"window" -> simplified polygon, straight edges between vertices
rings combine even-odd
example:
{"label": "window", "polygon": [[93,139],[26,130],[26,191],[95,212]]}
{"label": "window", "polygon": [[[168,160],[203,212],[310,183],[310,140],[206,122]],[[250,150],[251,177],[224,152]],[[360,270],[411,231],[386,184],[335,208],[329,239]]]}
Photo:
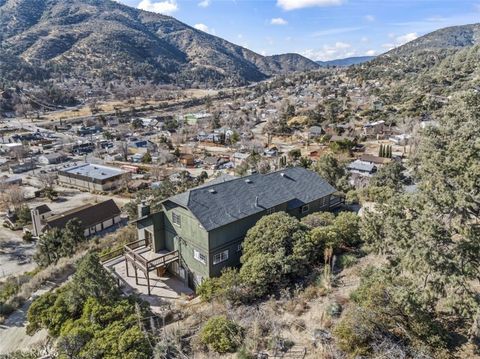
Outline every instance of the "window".
{"label": "window", "polygon": [[242,250],[242,244],[241,243],[237,245],[237,252],[241,252]]}
{"label": "window", "polygon": [[206,264],[206,260],[207,260],[206,256],[202,253],[194,249],[193,251],[194,255],[194,258],[198,261],[204,264]]}
{"label": "window", "polygon": [[308,204],[301,207],[301,212],[302,214],[308,212],[309,210],[309,206]]}
{"label": "window", "polygon": [[181,226],[181,216],[178,214],[174,212],[172,212],[172,221],[175,225],[180,226]]}
{"label": "window", "polygon": [[275,207],[274,207],[267,209],[267,215],[269,215],[275,212]]}
{"label": "window", "polygon": [[215,265],[225,261],[228,260],[228,250],[225,250],[225,251],[218,253],[213,256],[213,264]]}

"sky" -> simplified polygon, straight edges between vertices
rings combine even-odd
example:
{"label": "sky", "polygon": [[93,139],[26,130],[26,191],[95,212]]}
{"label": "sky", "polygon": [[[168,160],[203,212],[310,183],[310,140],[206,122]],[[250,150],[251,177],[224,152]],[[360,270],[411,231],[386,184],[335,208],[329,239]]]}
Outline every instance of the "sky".
{"label": "sky", "polygon": [[355,56],[378,55],[427,33],[443,27],[480,22],[480,0],[471,1],[467,0],[117,0],[127,5],[175,17],[179,20],[198,29],[220,37],[264,55],[270,55],[293,52],[301,54],[313,60],[329,60]]}

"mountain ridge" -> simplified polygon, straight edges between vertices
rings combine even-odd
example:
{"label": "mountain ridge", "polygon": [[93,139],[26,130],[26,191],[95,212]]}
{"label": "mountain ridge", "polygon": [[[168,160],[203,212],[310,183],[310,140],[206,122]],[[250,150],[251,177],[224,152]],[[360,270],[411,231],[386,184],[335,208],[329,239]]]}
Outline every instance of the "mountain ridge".
{"label": "mountain ridge", "polygon": [[348,67],[348,66],[360,64],[373,60],[376,56],[355,56],[353,57],[341,58],[332,60],[324,61],[316,61],[316,63],[323,67],[330,66]]}
{"label": "mountain ridge", "polygon": [[264,56],[215,36],[198,30],[171,17],[136,9],[108,0],[72,0],[67,3],[59,0],[1,0],[0,5],[1,49],[27,63],[43,62],[48,70],[72,77],[102,78],[107,80],[148,78],[158,83],[170,83],[188,86],[203,84],[208,86],[223,85],[240,85],[262,80],[275,75],[298,71],[314,70],[320,68],[318,64],[298,54],[287,54],[271,56]]}

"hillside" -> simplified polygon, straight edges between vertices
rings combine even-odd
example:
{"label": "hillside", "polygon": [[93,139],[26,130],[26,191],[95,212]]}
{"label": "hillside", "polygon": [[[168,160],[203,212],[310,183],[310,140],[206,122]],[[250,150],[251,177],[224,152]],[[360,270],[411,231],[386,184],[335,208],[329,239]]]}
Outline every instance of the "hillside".
{"label": "hillside", "polygon": [[455,55],[463,50],[467,51],[480,43],[480,24],[471,24],[444,28],[422,36],[404,45],[398,47],[353,70],[365,79],[400,80],[410,80],[417,81],[419,75],[434,71],[434,67],[441,66],[441,63],[451,56]]}
{"label": "hillside", "polygon": [[171,17],[131,8],[109,0],[72,0],[67,2],[59,0],[0,0],[0,34],[2,57],[7,59],[16,69],[15,73],[3,72],[1,77],[19,80],[31,80],[24,77],[30,64],[43,69],[40,78],[57,78],[61,76],[83,80],[88,79],[120,80],[147,79],[159,83],[168,83],[186,86],[240,85],[265,79],[273,75],[296,71],[312,70],[319,67],[316,63],[296,54],[281,55],[266,57],[217,37],[193,28]]}

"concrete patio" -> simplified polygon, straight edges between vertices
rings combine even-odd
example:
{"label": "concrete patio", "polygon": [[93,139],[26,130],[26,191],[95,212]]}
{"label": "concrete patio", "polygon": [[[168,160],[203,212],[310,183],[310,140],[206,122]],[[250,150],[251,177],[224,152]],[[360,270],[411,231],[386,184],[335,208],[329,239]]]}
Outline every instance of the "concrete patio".
{"label": "concrete patio", "polygon": [[[144,300],[150,303],[153,311],[166,304],[171,304],[177,301],[188,301],[194,293],[185,283],[167,272],[160,277],[155,270],[149,272],[150,296],[148,293],[147,279],[144,273],[140,270],[137,271],[137,282],[135,276],[133,264],[126,262],[125,257],[121,256],[113,259],[104,263],[104,265],[118,280],[122,290],[126,294],[137,294]],[[154,259],[162,254],[152,252],[147,248],[138,248],[135,252],[148,260]],[[128,263],[128,276],[126,264]]]}

